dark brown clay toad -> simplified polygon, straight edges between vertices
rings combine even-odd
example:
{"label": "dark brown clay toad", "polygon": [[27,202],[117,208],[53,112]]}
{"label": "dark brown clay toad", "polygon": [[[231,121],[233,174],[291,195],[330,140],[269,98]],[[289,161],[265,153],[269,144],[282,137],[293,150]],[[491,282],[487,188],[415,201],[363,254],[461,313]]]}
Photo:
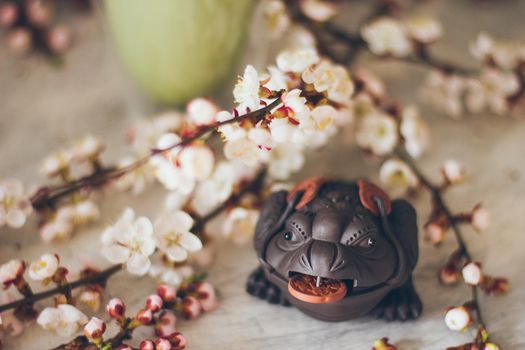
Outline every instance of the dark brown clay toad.
{"label": "dark brown clay toad", "polygon": [[418,244],[416,214],[412,206],[405,200],[391,200],[380,188],[368,182],[360,180],[356,182],[330,181],[320,178],[311,178],[302,182],[291,192],[281,191],[272,194],[263,207],[256,227],[255,247],[262,266],[251,274],[247,282],[247,292],[272,303],[291,304],[312,317],[327,321],[341,321],[355,318],[371,313],[380,318],[403,321],[418,318],[422,310],[422,305],[412,283],[412,272],[418,259]]}

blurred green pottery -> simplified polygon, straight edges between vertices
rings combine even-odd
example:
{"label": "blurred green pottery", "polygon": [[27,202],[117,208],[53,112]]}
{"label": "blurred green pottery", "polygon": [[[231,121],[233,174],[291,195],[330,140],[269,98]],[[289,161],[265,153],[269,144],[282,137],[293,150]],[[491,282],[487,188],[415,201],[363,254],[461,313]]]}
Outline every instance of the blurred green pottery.
{"label": "blurred green pottery", "polygon": [[212,94],[220,88],[231,76],[241,53],[244,40],[249,28],[253,0],[105,0],[105,10],[113,39],[122,63],[140,89],[153,100],[161,104],[179,105],[196,96]]}

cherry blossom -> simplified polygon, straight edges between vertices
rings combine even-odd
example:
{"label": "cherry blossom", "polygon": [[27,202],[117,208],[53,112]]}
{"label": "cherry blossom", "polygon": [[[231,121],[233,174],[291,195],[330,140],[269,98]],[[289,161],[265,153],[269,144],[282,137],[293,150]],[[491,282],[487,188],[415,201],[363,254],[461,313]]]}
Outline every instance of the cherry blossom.
{"label": "cherry blossom", "polygon": [[70,337],[78,333],[81,329],[88,321],[88,317],[75,307],[72,305],[66,304],[62,304],[55,307],[47,307],[41,312],[37,319],[37,323],[42,326],[45,330],[52,331],[63,337]]}
{"label": "cherry blossom", "polygon": [[283,72],[274,66],[267,67],[268,73],[261,76],[263,83],[264,87],[272,91],[279,91],[288,89],[288,85],[289,77]]}
{"label": "cherry blossom", "polygon": [[196,235],[190,232],[194,222],[190,215],[182,211],[177,211],[173,213],[165,213],[158,218],[155,223],[155,238],[159,249],[172,261],[180,262],[186,260],[189,252],[195,252],[202,249],[202,243]]}
{"label": "cherry blossom", "polygon": [[425,44],[430,44],[434,42],[440,38],[443,34],[443,27],[441,23],[433,17],[423,15],[419,15],[410,17],[405,23],[409,34],[412,38],[418,42]]}
{"label": "cherry blossom", "polygon": [[[261,159],[268,152],[274,147],[274,140],[268,130],[263,128],[257,127],[249,129],[248,131],[237,126],[232,132],[227,135],[223,133],[226,138],[226,143],[224,146],[224,153],[227,159],[238,159],[248,166],[255,166]],[[221,132],[225,131],[221,128]]]}
{"label": "cherry blossom", "polygon": [[84,327],[83,333],[88,339],[95,340],[101,338],[104,333],[106,329],[106,325],[104,321],[96,317],[92,317],[89,321]]}
{"label": "cherry blossom", "polygon": [[69,167],[73,158],[73,152],[70,150],[61,150],[45,158],[42,164],[41,169],[41,173],[49,177],[54,177],[66,171]]}
{"label": "cherry blossom", "polygon": [[356,141],[359,146],[367,150],[369,150],[376,155],[382,156],[392,152],[398,141],[398,127],[396,121],[389,115],[379,111],[376,111],[365,116],[357,126],[356,135]]}
{"label": "cherry blossom", "polygon": [[521,86],[518,78],[515,73],[502,71],[488,68],[483,70],[479,79],[470,79],[467,83],[467,87],[466,106],[471,112],[478,113],[484,109],[487,108],[494,113],[501,115],[508,113],[509,107],[508,98],[515,94]]}
{"label": "cherry blossom", "polygon": [[482,31],[473,42],[469,46],[472,56],[483,63],[487,63],[493,61],[495,65],[503,69],[510,70],[516,69],[523,60],[524,52],[525,52],[524,45],[515,42],[496,40],[488,34]]}
{"label": "cherry blossom", "polygon": [[149,270],[151,264],[149,257],[155,250],[155,241],[153,237],[153,226],[149,219],[145,217],[135,218],[135,214],[131,208],[126,208],[122,215],[114,225],[107,228],[102,234],[101,240],[103,245],[102,252],[105,257],[111,262],[117,264],[125,264],[130,274],[143,275]]}
{"label": "cherry blossom", "polygon": [[42,240],[47,243],[58,240],[68,238],[72,233],[74,229],[73,220],[75,212],[73,206],[65,205],[67,206],[60,207],[53,217],[47,221],[41,226],[40,231],[40,235]]}
{"label": "cherry blossom", "polygon": [[455,307],[448,310],[445,316],[445,323],[450,330],[455,331],[462,331],[466,329],[472,322],[472,317],[468,309],[463,306]]}
{"label": "cherry blossom", "polygon": [[254,110],[258,109],[260,105],[260,101],[259,92],[260,86],[259,77],[258,73],[254,67],[249,64],[245,69],[243,76],[239,78],[234,88],[233,93],[235,101],[238,105],[238,109],[242,112],[249,110]]}
{"label": "cherry blossom", "polygon": [[128,131],[128,135],[132,143],[134,149],[139,156],[150,152],[151,148],[155,147],[159,139],[162,135],[179,131],[185,119],[182,115],[177,112],[171,111],[167,111],[151,119],[144,119],[139,121]]}
{"label": "cherry blossom", "polygon": [[25,264],[19,260],[14,259],[0,265],[0,282],[4,288],[10,287],[9,286],[23,276],[25,269]]}
{"label": "cherry blossom", "polygon": [[0,227],[7,225],[14,228],[20,228],[25,224],[27,216],[31,211],[31,205],[29,199],[25,194],[23,184],[18,180],[0,180]]}
{"label": "cherry blossom", "polygon": [[90,200],[84,199],[74,205],[74,211],[75,211],[74,215],[73,220],[76,225],[83,225],[87,223],[92,221],[96,221],[100,216],[100,211],[98,207],[94,202]]}
{"label": "cherry blossom", "polygon": [[319,22],[324,22],[330,19],[336,15],[339,8],[335,2],[333,2],[322,0],[303,0],[299,2],[300,7],[304,14],[313,20]]}
{"label": "cherry blossom", "polygon": [[483,275],[482,273],[480,264],[475,262],[471,262],[469,263],[463,267],[462,271],[462,275],[465,282],[466,283],[472,286],[478,285],[482,280],[483,279]]}
{"label": "cherry blossom", "polygon": [[79,302],[83,303],[85,305],[95,312],[99,310],[101,304],[102,298],[102,296],[100,292],[95,290],[86,290],[82,292],[78,298]]}
{"label": "cherry blossom", "polygon": [[326,60],[322,60],[318,65],[308,67],[302,74],[302,80],[309,84],[313,84],[316,91],[321,92],[326,92],[328,98],[333,101],[339,103],[343,103],[349,101],[350,97],[354,91],[354,86],[350,78],[347,70],[342,66],[333,64]]}
{"label": "cherry blossom", "polygon": [[104,149],[104,145],[101,140],[92,135],[88,135],[75,143],[72,149],[72,159],[77,162],[89,161],[97,158]]}
{"label": "cherry blossom", "polygon": [[302,47],[291,50],[284,51],[279,54],[276,59],[277,67],[284,72],[302,73],[305,70],[311,65],[318,63],[320,59],[316,50],[312,47]]}
{"label": "cherry blossom", "polygon": [[414,189],[418,186],[419,182],[417,177],[408,165],[404,162],[398,159],[389,159],[383,163],[380,169],[379,174],[380,181],[389,187],[404,192],[409,189]]}
{"label": "cherry blossom", "polygon": [[425,82],[425,86],[422,92],[424,98],[437,109],[441,110],[449,116],[455,118],[459,118],[463,111],[462,95],[466,87],[466,80],[460,77],[452,74],[446,74],[438,70],[434,70],[429,73]]}
{"label": "cherry blossom", "polygon": [[222,229],[223,234],[235,243],[238,244],[243,244],[247,242],[252,238],[259,215],[259,210],[248,209],[241,207],[236,207],[229,212],[226,218],[223,222]]}
{"label": "cherry blossom", "polygon": [[49,279],[54,276],[59,266],[59,259],[57,255],[48,253],[41,256],[39,260],[35,261],[29,265],[28,272],[29,277],[34,280],[39,281]]}
{"label": "cherry blossom", "polygon": [[386,88],[384,83],[379,76],[370,70],[362,68],[358,68],[353,75],[354,79],[362,85],[362,89],[367,93],[376,98],[381,98],[384,96]]}
{"label": "cherry blossom", "polygon": [[196,125],[206,125],[214,123],[216,114],[219,112],[217,105],[210,100],[206,98],[195,98],[189,102],[186,106],[186,112],[189,119],[192,122]]}
{"label": "cherry blossom", "polygon": [[474,228],[478,231],[481,232],[487,230],[490,225],[491,221],[491,219],[490,212],[479,204],[477,205],[476,205],[472,211],[471,216],[471,223]]}
{"label": "cherry blossom", "polygon": [[446,182],[450,184],[457,184],[463,182],[465,178],[465,171],[461,165],[456,161],[451,159],[445,161],[441,169],[442,174]]}
{"label": "cherry blossom", "polygon": [[121,299],[117,298],[112,298],[108,303],[106,306],[106,311],[109,315],[111,317],[118,320],[124,317],[126,311],[126,307],[124,303]]}
{"label": "cherry blossom", "polygon": [[263,15],[265,20],[265,24],[269,34],[273,38],[279,38],[288,28],[290,24],[290,20],[286,12],[286,7],[282,0],[267,0],[263,8]]}
{"label": "cherry blossom", "polygon": [[[145,165],[139,166],[123,175],[114,182],[115,186],[118,190],[125,191],[129,190],[132,194],[137,195],[142,193],[146,188],[149,183],[151,183],[154,178],[154,172],[150,163],[146,163]],[[125,168],[134,163],[137,159],[130,157],[126,157],[121,159],[118,163],[118,168]]]}
{"label": "cherry blossom", "polygon": [[387,17],[382,17],[364,26],[361,30],[361,34],[363,38],[367,43],[371,52],[378,55],[387,55],[389,54],[398,57],[404,57],[411,53],[412,47],[407,31],[403,23],[393,18]]}
{"label": "cherry blossom", "polygon": [[[197,188],[191,202],[192,208],[200,215],[204,215],[214,208],[219,204],[229,198],[232,192],[238,173],[233,162],[223,162],[218,163],[218,164],[210,178],[200,183]],[[167,207],[167,209],[180,209],[173,206]]]}
{"label": "cherry blossom", "polygon": [[300,145],[294,144],[282,144],[272,149],[268,163],[268,172],[271,177],[278,180],[284,180],[289,178],[291,174],[300,170],[305,162],[304,150]]}
{"label": "cherry blossom", "polygon": [[410,105],[403,108],[400,126],[400,132],[404,139],[404,145],[408,153],[415,158],[419,158],[428,147],[430,143],[430,133],[427,124],[422,119],[419,114],[419,112],[415,106]]}

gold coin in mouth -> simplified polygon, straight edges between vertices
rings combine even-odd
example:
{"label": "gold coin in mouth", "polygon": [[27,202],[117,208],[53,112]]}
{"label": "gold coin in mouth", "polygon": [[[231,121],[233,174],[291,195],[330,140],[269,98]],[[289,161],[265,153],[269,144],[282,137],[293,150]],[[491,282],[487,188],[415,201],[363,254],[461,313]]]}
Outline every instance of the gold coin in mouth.
{"label": "gold coin in mouth", "polygon": [[344,282],[335,279],[321,278],[308,275],[298,274],[289,279],[288,286],[288,292],[294,297],[302,301],[309,303],[329,303],[338,301],[344,298],[347,293],[347,288]]}

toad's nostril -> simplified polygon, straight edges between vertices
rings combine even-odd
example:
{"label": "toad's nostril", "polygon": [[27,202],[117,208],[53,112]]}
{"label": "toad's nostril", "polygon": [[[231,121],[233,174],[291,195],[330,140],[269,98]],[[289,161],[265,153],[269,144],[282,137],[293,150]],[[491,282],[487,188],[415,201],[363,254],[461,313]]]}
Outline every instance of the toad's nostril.
{"label": "toad's nostril", "polygon": [[322,274],[329,273],[336,259],[337,255],[337,249],[335,244],[327,242],[321,241],[313,240],[310,247],[308,254],[308,260],[311,264],[312,270],[318,274]]}
{"label": "toad's nostril", "polygon": [[335,272],[344,267],[345,266],[345,262],[344,259],[336,259],[330,269],[330,272]]}
{"label": "toad's nostril", "polygon": [[305,268],[308,270],[312,271],[312,267],[309,260],[306,255],[306,254],[302,253],[300,257],[300,264]]}

